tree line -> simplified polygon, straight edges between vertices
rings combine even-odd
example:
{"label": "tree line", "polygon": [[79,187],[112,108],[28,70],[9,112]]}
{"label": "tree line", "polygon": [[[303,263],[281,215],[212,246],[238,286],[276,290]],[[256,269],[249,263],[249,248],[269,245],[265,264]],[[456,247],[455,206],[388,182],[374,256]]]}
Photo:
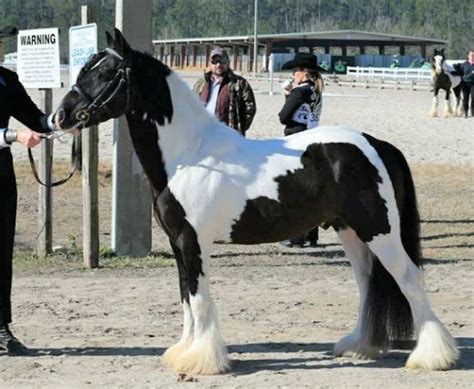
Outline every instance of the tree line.
{"label": "tree line", "polygon": [[[351,29],[449,40],[448,54],[449,58],[464,58],[468,50],[474,49],[474,0],[331,0],[258,0],[258,33],[282,33],[339,30]],[[228,35],[252,35],[254,26],[254,0],[153,0],[153,38],[158,39],[223,36]],[[0,0],[0,28],[9,25],[13,25],[20,29],[59,27],[61,31],[61,53],[63,58],[67,58],[67,34],[69,27],[80,24],[80,5],[93,5],[96,9],[99,33],[99,47],[105,47],[104,31],[113,29],[115,17],[115,0],[109,0],[13,0]],[[16,50],[16,41],[8,38],[5,42],[7,52]]]}

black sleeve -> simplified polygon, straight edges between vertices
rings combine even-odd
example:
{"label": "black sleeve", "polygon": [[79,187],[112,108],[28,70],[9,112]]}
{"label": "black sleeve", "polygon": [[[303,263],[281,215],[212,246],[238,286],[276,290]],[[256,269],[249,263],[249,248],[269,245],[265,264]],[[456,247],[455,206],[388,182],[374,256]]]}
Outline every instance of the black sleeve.
{"label": "black sleeve", "polygon": [[47,125],[47,117],[34,103],[19,80],[16,73],[12,73],[12,84],[10,85],[12,104],[12,116],[19,121],[32,130],[37,132],[44,133],[50,131]]}
{"label": "black sleeve", "polygon": [[304,96],[302,88],[297,88],[292,90],[289,96],[287,97],[284,105],[279,113],[279,118],[281,123],[286,125],[292,122],[293,115],[296,111],[304,102]]}

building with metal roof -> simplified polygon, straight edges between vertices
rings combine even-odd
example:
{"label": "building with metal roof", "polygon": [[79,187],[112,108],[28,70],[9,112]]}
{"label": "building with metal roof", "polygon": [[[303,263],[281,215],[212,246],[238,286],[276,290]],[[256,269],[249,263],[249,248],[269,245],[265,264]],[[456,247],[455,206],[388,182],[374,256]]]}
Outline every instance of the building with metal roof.
{"label": "building with metal roof", "polygon": [[18,30],[16,27],[12,26],[7,26],[0,29],[0,62],[4,62],[4,56],[5,56],[3,39],[7,37],[12,37],[17,35],[18,34]]}
{"label": "building with metal roof", "polygon": [[[360,31],[354,30],[340,30],[338,31],[308,32],[277,34],[262,34],[257,36],[258,46],[258,55],[263,55],[264,61],[257,61],[261,69],[268,69],[268,61],[271,53],[286,53],[295,51],[306,51],[313,52],[317,49],[321,49],[326,54],[330,53],[332,48],[340,48],[342,56],[347,56],[347,48],[358,48],[359,54],[364,55],[367,47],[376,47],[380,55],[384,55],[387,47],[397,47],[399,55],[405,55],[406,47],[411,46],[418,48],[420,56],[426,58],[428,49],[433,46],[444,46],[448,45],[448,40],[407,36],[392,34]],[[228,49],[233,63],[233,68],[242,71],[245,63],[248,71],[253,71],[254,56],[253,52],[254,38],[252,34],[242,36],[231,36],[200,38],[189,38],[153,40],[155,55],[162,61],[173,67],[195,67],[202,68],[206,67],[212,47],[219,45]]]}

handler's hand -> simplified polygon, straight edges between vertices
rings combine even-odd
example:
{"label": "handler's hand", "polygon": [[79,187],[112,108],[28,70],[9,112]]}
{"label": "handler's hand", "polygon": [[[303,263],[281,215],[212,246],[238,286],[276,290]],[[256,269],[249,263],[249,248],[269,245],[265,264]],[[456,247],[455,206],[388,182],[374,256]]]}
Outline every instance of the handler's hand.
{"label": "handler's hand", "polygon": [[28,129],[22,129],[18,131],[18,134],[17,141],[22,144],[29,148],[32,148],[36,146],[40,143],[42,139],[40,136],[40,134],[35,132]]}

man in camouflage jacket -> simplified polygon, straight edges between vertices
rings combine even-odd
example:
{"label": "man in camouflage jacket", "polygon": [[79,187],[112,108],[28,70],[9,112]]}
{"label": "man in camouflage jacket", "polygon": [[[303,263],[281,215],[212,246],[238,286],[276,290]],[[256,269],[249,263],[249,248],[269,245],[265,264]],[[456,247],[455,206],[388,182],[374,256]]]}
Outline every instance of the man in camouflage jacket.
{"label": "man in camouflage jacket", "polygon": [[193,89],[199,94],[200,98],[205,104],[207,110],[219,120],[239,132],[244,136],[252,122],[256,112],[256,105],[254,95],[251,87],[247,80],[242,77],[235,74],[229,67],[229,58],[226,51],[219,47],[212,50],[210,58],[210,71],[205,73],[204,76],[197,81]]}

